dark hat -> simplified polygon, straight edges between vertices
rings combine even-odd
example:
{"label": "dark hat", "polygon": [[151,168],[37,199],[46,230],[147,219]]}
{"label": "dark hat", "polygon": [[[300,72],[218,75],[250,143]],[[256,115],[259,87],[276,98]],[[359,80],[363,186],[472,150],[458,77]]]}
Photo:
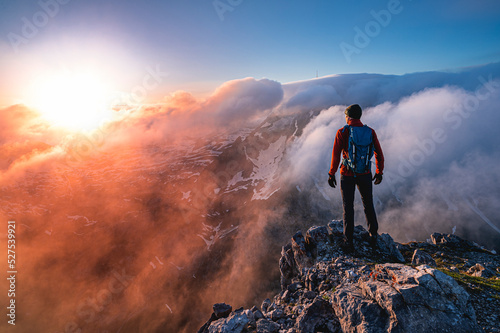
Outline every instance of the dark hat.
{"label": "dark hat", "polygon": [[362,114],[362,110],[360,106],[358,104],[354,104],[349,106],[345,109],[345,114],[349,117],[355,119],[360,119]]}

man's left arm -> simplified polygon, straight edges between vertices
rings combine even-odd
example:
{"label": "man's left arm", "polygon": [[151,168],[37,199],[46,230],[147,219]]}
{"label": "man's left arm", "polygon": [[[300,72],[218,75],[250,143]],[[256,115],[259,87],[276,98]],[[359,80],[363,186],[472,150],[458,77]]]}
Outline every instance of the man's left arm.
{"label": "man's left arm", "polygon": [[376,174],[380,174],[381,175],[383,174],[384,166],[384,157],[382,149],[379,141],[375,131],[373,130],[374,153],[376,162]]}

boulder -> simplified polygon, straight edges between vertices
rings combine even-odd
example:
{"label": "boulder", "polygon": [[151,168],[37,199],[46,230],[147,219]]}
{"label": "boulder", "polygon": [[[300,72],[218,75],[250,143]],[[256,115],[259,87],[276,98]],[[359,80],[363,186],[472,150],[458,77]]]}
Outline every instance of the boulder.
{"label": "boulder", "polygon": [[342,328],[342,332],[350,333],[361,332],[383,332],[387,331],[387,325],[390,320],[388,314],[378,305],[376,301],[364,296],[361,288],[355,285],[346,285],[335,290],[334,297],[333,308]]}
{"label": "boulder", "polygon": [[262,312],[255,306],[253,306],[251,310],[253,314],[255,320],[258,321],[260,319],[264,318],[264,316]]}
{"label": "boulder", "polygon": [[356,225],[354,228],[353,232],[353,236],[354,240],[356,243],[367,242],[369,241],[370,235],[368,231],[364,229],[361,225]]}
{"label": "boulder", "polygon": [[213,308],[215,316],[219,319],[228,317],[231,312],[232,312],[232,306],[224,303],[217,303],[213,305]]}
{"label": "boulder", "polygon": [[232,308],[230,305],[223,303],[217,303],[213,305],[213,309],[214,311],[208,321],[199,329],[197,333],[208,333],[209,331],[209,327],[211,326],[212,322],[216,321],[219,319],[228,317],[232,310]]}
{"label": "boulder", "polygon": [[341,220],[333,220],[327,225],[329,233],[333,236],[340,237],[338,236],[343,236],[343,221]]}
{"label": "boulder", "polygon": [[248,317],[246,312],[239,312],[241,313],[236,313],[226,318],[222,318],[215,321],[210,324],[208,331],[210,333],[240,333],[244,331],[247,327],[250,321]]}
{"label": "boulder", "polygon": [[494,272],[489,269],[478,263],[471,267],[470,268],[467,272],[467,273],[472,275],[473,276],[487,278],[493,277],[495,274]]}
{"label": "boulder", "polygon": [[329,234],[327,226],[315,226],[308,229],[305,239],[307,244],[312,244],[310,245],[316,246],[321,243],[325,243],[329,241]]}
{"label": "boulder", "polygon": [[434,245],[443,245],[454,248],[471,248],[476,250],[480,250],[480,247],[472,242],[461,238],[458,236],[452,234],[432,233],[431,236],[431,240]]}
{"label": "boulder", "polygon": [[379,235],[377,239],[377,247],[381,252],[386,254],[390,256],[395,260],[401,263],[405,262],[404,258],[401,253],[398,249],[395,242],[389,234],[384,233],[384,234]]}
{"label": "boulder", "polygon": [[317,297],[312,303],[306,306],[301,314],[296,321],[296,327],[300,333],[328,332],[340,332],[340,324],[336,318],[331,304],[327,301],[319,297]]}
{"label": "boulder", "polygon": [[422,250],[416,249],[413,254],[411,264],[414,265],[421,265],[425,264],[434,267],[436,267],[436,263],[434,259],[431,256],[431,255],[426,252]]}
{"label": "boulder", "polygon": [[308,229],[306,233],[306,243],[309,247],[311,249],[311,253],[314,258],[324,255],[329,250],[330,242],[330,237],[329,232],[327,226],[315,226]]}
{"label": "boulder", "polygon": [[285,290],[290,283],[293,277],[297,274],[297,270],[291,243],[289,243],[282,248],[281,256],[279,262],[279,267],[281,275],[280,281],[282,290]]}
{"label": "boulder", "polygon": [[415,268],[399,264],[376,265],[370,276],[360,279],[357,284],[344,283],[339,286],[334,293],[334,308],[344,332],[376,332],[380,331],[403,332],[481,332],[481,328],[477,325],[474,311],[469,301],[469,295],[449,276],[426,265],[419,266]]}
{"label": "boulder", "polygon": [[261,305],[261,309],[264,313],[267,312],[272,303],[270,299],[268,298],[266,299],[265,299]]}
{"label": "boulder", "polygon": [[280,328],[279,324],[269,320],[265,319],[261,319],[257,321],[257,333],[278,333]]}
{"label": "boulder", "polygon": [[308,246],[303,235],[301,231],[298,231],[292,238],[292,242],[291,242],[295,264],[299,272],[306,268],[311,267],[314,262]]}

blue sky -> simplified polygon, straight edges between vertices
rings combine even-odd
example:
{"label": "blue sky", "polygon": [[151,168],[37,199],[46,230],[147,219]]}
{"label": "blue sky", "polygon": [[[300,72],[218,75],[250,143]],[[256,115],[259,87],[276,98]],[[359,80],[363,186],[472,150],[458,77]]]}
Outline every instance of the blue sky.
{"label": "blue sky", "polygon": [[[283,83],[321,76],[334,74],[367,72],[371,73],[400,74],[420,71],[443,70],[500,61],[500,2],[491,0],[465,1],[392,0],[388,1],[318,1],[208,0],[150,1],[86,0],[44,0],[40,1],[0,1],[0,71],[4,74],[1,82],[0,105],[8,104],[22,97],[22,90],[33,77],[64,69],[91,67],[107,76],[117,90],[128,90],[140,83],[146,72],[145,68],[156,66],[168,75],[149,97],[157,98],[179,89],[203,95],[209,93],[223,82],[244,77],[269,78]],[[22,32],[27,20],[33,24],[37,23],[37,32],[26,38]],[[340,45],[350,45],[358,50],[346,57]],[[382,14],[382,24],[376,20],[373,13]],[[356,45],[357,30],[369,38],[359,38]],[[52,16],[44,13],[43,7],[50,8]]]}

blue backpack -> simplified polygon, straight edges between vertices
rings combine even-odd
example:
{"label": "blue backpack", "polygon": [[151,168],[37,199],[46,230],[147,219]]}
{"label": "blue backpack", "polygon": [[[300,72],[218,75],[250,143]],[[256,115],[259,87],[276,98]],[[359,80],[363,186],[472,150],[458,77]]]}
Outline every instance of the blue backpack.
{"label": "blue backpack", "polygon": [[372,131],[373,130],[366,125],[361,127],[357,127],[346,125],[343,130],[349,129],[348,154],[348,159],[343,159],[342,163],[345,165],[356,174],[366,173],[371,171],[371,159],[374,153]]}

